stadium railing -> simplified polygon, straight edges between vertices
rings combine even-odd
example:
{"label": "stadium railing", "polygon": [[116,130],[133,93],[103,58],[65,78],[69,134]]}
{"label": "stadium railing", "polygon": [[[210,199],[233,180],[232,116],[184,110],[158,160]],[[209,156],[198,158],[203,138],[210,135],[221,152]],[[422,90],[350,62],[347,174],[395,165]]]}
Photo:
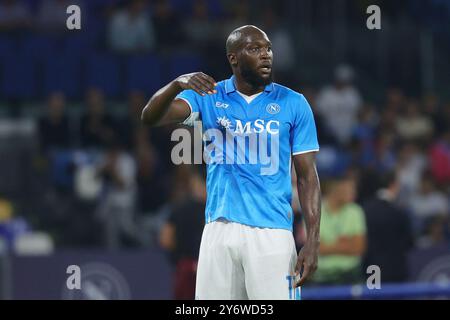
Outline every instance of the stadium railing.
{"label": "stadium railing", "polygon": [[340,286],[328,287],[306,288],[302,288],[302,300],[322,300],[324,299],[335,300],[364,299],[424,299],[437,298],[450,299],[450,283],[442,283],[437,284],[433,283],[406,283],[404,284],[382,284],[380,289],[370,289],[364,285],[358,285]]}

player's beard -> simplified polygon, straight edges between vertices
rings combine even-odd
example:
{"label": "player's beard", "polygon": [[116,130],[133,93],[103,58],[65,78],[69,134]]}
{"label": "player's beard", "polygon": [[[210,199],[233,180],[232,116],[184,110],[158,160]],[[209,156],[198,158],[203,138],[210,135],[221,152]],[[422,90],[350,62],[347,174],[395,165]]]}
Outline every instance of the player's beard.
{"label": "player's beard", "polygon": [[260,74],[258,74],[257,70],[251,68],[246,65],[242,64],[241,67],[241,74],[244,80],[248,83],[255,87],[264,86],[269,85],[272,81],[272,70],[267,78],[262,77]]}

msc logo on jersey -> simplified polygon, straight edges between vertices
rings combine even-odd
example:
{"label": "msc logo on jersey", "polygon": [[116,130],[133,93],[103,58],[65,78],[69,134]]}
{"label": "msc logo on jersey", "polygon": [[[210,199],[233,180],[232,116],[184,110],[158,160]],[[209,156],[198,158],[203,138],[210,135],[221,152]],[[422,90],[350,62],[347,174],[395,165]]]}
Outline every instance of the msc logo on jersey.
{"label": "msc logo on jersey", "polygon": [[261,133],[265,131],[272,135],[280,133],[279,132],[279,121],[271,120],[266,123],[263,119],[258,119],[253,122],[246,122],[244,125],[240,120],[236,120],[236,125],[234,133],[240,134]]}
{"label": "msc logo on jersey", "polygon": [[278,104],[274,103],[271,103],[266,106],[266,111],[271,114],[276,114],[280,112],[280,106]]}
{"label": "msc logo on jersey", "polygon": [[272,135],[279,133],[279,121],[271,120],[266,123],[263,119],[258,119],[253,122],[245,122],[244,124],[239,120],[235,120],[236,126],[235,124],[235,128],[232,123],[226,116],[221,117],[217,117],[216,122],[220,128],[227,130],[231,130],[234,128],[234,133],[242,135],[243,134],[257,133],[261,133],[265,131]]}

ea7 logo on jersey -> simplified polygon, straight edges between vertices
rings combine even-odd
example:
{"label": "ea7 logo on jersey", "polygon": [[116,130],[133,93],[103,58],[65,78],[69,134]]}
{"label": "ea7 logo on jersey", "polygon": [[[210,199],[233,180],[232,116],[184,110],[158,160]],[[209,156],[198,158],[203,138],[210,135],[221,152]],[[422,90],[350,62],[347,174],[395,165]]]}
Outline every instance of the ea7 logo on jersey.
{"label": "ea7 logo on jersey", "polygon": [[265,131],[271,134],[278,134],[279,132],[279,121],[271,120],[266,123],[265,122],[265,121],[261,119],[258,119],[253,122],[246,122],[244,125],[240,120],[236,120],[236,125],[234,133],[240,134],[261,133]]}
{"label": "ea7 logo on jersey", "polygon": [[225,109],[229,107],[229,104],[228,104],[221,102],[217,101],[215,105],[217,108],[221,108]]}
{"label": "ea7 logo on jersey", "polygon": [[271,114],[276,114],[280,112],[280,106],[278,104],[274,103],[271,103],[266,106],[266,111]]}

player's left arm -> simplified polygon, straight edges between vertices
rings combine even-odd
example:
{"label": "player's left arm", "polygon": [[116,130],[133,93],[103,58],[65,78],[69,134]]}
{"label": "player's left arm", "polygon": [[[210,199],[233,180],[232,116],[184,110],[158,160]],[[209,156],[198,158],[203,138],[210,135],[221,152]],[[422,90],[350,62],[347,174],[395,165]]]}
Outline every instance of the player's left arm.
{"label": "player's left arm", "polygon": [[307,238],[306,242],[299,253],[296,268],[296,275],[301,273],[301,277],[296,284],[296,287],[303,285],[305,281],[313,275],[318,266],[318,258],[320,243],[320,228],[321,206],[321,194],[319,178],[317,172],[315,160],[315,152],[306,152],[308,153],[298,154],[293,156],[293,161],[297,176],[297,185],[298,193],[306,228]]}

